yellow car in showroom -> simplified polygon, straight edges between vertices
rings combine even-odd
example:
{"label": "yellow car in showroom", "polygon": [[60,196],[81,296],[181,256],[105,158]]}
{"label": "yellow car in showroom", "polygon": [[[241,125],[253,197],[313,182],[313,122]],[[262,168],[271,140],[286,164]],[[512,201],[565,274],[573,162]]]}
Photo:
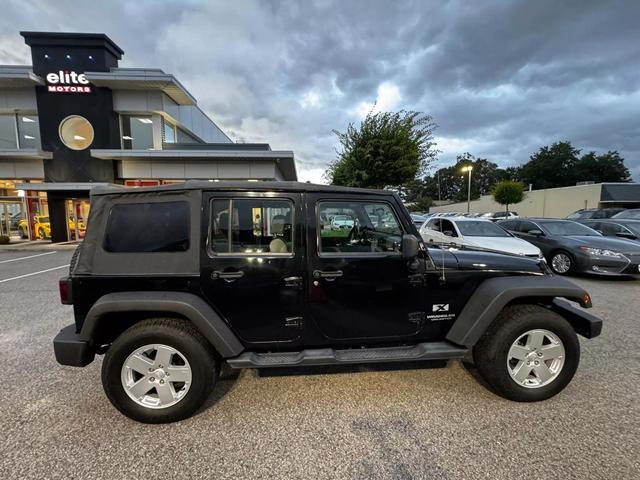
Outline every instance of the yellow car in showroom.
{"label": "yellow car in showroom", "polygon": [[[36,215],[34,218],[34,230],[38,239],[48,239],[51,235],[51,230],[49,217]],[[28,238],[28,226],[27,221],[23,219],[19,222],[18,227],[22,238]],[[75,234],[75,221],[69,217],[68,221],[68,225],[71,238],[74,238]],[[78,224],[79,238],[83,238],[85,233],[86,227],[83,221],[79,221]]]}

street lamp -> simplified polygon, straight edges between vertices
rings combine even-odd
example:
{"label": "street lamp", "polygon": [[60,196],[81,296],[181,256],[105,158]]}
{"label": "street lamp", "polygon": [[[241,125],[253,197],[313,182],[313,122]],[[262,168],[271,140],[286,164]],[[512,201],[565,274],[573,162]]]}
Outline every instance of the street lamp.
{"label": "street lamp", "polygon": [[471,187],[471,175],[473,167],[472,165],[469,165],[462,168],[462,172],[467,172],[467,170],[469,174],[468,185],[468,192],[467,209],[467,213],[471,212],[470,211],[470,207]]}

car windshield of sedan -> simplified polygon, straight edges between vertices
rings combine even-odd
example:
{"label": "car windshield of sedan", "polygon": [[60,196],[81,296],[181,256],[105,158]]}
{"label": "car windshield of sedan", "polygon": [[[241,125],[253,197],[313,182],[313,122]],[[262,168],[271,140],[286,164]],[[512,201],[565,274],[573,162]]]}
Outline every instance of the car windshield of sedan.
{"label": "car windshield of sedan", "polygon": [[510,237],[511,235],[498,225],[488,221],[478,221],[464,220],[462,221],[457,221],[456,223],[459,230],[463,236],[484,237]]}
{"label": "car windshield of sedan", "polygon": [[634,223],[621,223],[623,222],[619,223],[622,225],[633,232],[635,234],[639,236],[640,236],[640,224]]}
{"label": "car windshield of sedan", "polygon": [[588,227],[581,224],[569,221],[545,221],[543,222],[538,222],[541,226],[547,230],[549,234],[563,236],[602,236],[598,232]]}

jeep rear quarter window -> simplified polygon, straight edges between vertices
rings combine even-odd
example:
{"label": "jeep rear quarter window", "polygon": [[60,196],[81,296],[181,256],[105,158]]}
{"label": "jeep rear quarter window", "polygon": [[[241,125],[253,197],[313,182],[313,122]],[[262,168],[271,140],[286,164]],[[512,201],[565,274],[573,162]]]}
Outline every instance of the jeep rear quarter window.
{"label": "jeep rear quarter window", "polygon": [[113,253],[185,252],[189,247],[189,235],[190,215],[188,202],[177,201],[171,202],[116,204],[110,209],[103,247],[105,251]]}

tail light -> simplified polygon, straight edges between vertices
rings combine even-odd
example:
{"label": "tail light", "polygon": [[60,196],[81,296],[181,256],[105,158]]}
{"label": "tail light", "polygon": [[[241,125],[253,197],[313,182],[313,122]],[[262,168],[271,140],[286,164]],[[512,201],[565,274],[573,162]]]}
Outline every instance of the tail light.
{"label": "tail light", "polygon": [[59,291],[60,295],[61,303],[65,305],[72,305],[73,303],[71,283],[71,277],[64,277],[59,280]]}

